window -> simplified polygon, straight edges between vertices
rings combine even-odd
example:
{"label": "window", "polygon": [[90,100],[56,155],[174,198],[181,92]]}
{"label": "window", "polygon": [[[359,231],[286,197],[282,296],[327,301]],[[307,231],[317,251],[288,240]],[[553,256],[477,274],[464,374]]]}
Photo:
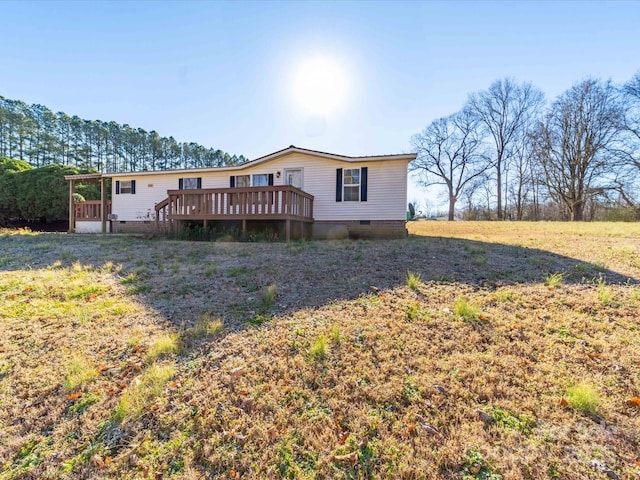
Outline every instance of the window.
{"label": "window", "polygon": [[115,191],[116,189],[116,194],[136,194],[136,180],[129,180],[127,181],[116,181],[116,185]]}
{"label": "window", "polygon": [[201,177],[190,177],[186,178],[179,178],[179,189],[202,189],[202,181]]}
{"label": "window", "polygon": [[297,168],[295,169],[285,169],[284,171],[285,183],[300,189],[304,188],[303,187],[303,168]]}
{"label": "window", "polygon": [[[249,175],[239,175],[237,176],[230,176],[230,188],[237,188],[248,187],[252,186],[250,182],[252,177]],[[265,186],[269,186],[274,184],[274,174],[254,174],[253,177],[253,187]]]}
{"label": "window", "polygon": [[360,201],[360,169],[344,169],[344,180],[343,185],[344,189],[344,193],[343,197],[344,201]]}
{"label": "window", "polygon": [[250,185],[250,176],[248,175],[240,175],[236,176],[231,176],[230,179],[230,187],[233,188],[238,188],[249,187]]}
{"label": "window", "polygon": [[268,186],[268,175],[266,174],[257,174],[253,175],[253,186],[255,187],[264,186]]}
{"label": "window", "polygon": [[345,169],[339,168],[336,172],[336,202],[348,201],[353,202],[367,202],[368,172],[368,167],[357,168]]}

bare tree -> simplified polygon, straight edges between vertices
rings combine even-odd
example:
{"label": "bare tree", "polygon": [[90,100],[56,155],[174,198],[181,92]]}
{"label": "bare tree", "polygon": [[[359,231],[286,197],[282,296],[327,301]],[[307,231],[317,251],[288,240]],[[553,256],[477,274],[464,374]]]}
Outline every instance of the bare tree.
{"label": "bare tree", "polygon": [[624,109],[612,84],[593,79],[587,79],[576,84],[560,96],[552,105],[544,121],[540,123],[535,136],[535,145],[536,153],[544,169],[547,186],[551,195],[566,207],[572,221],[580,221],[584,219],[585,208],[590,198],[601,194],[604,189],[610,188],[613,176],[612,172],[616,154],[614,147],[621,133],[624,116]]}
{"label": "bare tree", "polygon": [[[463,213],[463,219],[468,220],[479,220],[490,219],[491,211],[491,191],[487,198],[487,187],[490,183],[491,179],[487,171],[471,180],[461,194],[465,205]],[[486,202],[482,203],[486,198]]]}
{"label": "bare tree", "polygon": [[514,79],[506,78],[495,82],[486,91],[470,94],[468,101],[468,107],[473,113],[492,138],[495,148],[494,164],[496,171],[496,177],[497,213],[498,219],[503,219],[504,215],[502,203],[503,174],[508,162],[514,151],[514,143],[526,133],[526,126],[531,123],[531,119],[537,116],[544,102],[544,96],[541,91],[529,83],[517,84]]}
{"label": "bare tree", "polygon": [[512,173],[512,180],[511,184],[507,184],[507,190],[512,199],[512,209],[515,209],[515,219],[519,221],[524,219],[525,213],[525,207],[535,199],[536,173],[536,159],[533,152],[531,135],[524,135],[519,137],[514,147],[514,153],[510,161],[510,169]]}
{"label": "bare tree", "polygon": [[420,134],[414,135],[411,141],[418,155],[416,160],[411,165],[411,170],[418,174],[418,183],[424,186],[441,185],[447,189],[449,205],[448,220],[454,220],[455,205],[465,187],[492,166],[482,151],[482,142],[478,135],[477,121],[467,109],[450,116],[435,120]]}
{"label": "bare tree", "polygon": [[640,70],[632,78],[632,79],[623,86],[623,93],[627,108],[624,125],[627,136],[625,144],[625,151],[629,165],[640,170]]}

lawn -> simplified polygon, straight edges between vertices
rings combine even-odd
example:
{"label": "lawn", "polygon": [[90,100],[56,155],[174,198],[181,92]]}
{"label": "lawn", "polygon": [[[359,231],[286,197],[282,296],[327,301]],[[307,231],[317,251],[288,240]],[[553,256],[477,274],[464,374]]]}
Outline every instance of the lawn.
{"label": "lawn", "polygon": [[131,236],[90,236],[0,231],[0,479],[29,478],[249,478],[529,479],[640,478],[640,224],[424,222],[409,223],[410,236],[407,240],[270,243],[195,243]]}

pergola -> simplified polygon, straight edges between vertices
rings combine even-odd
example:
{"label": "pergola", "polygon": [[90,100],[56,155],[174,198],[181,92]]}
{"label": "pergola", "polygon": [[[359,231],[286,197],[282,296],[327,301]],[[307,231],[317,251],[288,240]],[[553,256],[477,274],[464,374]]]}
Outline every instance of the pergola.
{"label": "pergola", "polygon": [[100,184],[101,197],[100,204],[100,210],[101,232],[106,234],[107,230],[107,217],[105,213],[107,210],[107,199],[106,182],[107,178],[101,174],[80,174],[65,176],[65,179],[69,181],[69,225],[68,233],[75,233],[76,212],[74,198],[76,182],[81,181]]}

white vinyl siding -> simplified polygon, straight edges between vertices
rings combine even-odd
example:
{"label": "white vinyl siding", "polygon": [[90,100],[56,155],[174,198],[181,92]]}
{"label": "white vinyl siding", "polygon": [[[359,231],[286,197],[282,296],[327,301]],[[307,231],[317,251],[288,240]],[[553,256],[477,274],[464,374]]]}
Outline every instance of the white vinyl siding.
{"label": "white vinyl siding", "polygon": [[[274,172],[274,185],[286,185],[285,170],[303,169],[303,190],[314,196],[314,219],[320,221],[343,220],[405,220],[407,200],[407,160],[361,161],[353,162],[336,160],[294,152],[258,165],[244,169],[230,170],[197,170],[192,173],[183,171],[178,173],[164,172],[155,172],[138,175],[133,174],[114,177],[113,181],[137,180],[136,195],[113,195],[112,212],[118,215],[118,220],[149,220],[148,214],[155,214],[154,205],[167,197],[167,190],[177,190],[178,179],[196,175],[202,178],[202,188],[229,188],[229,176],[236,176],[236,187],[238,176],[260,174],[267,172]],[[367,202],[350,201],[336,202],[336,168],[352,169],[368,167]]]}

